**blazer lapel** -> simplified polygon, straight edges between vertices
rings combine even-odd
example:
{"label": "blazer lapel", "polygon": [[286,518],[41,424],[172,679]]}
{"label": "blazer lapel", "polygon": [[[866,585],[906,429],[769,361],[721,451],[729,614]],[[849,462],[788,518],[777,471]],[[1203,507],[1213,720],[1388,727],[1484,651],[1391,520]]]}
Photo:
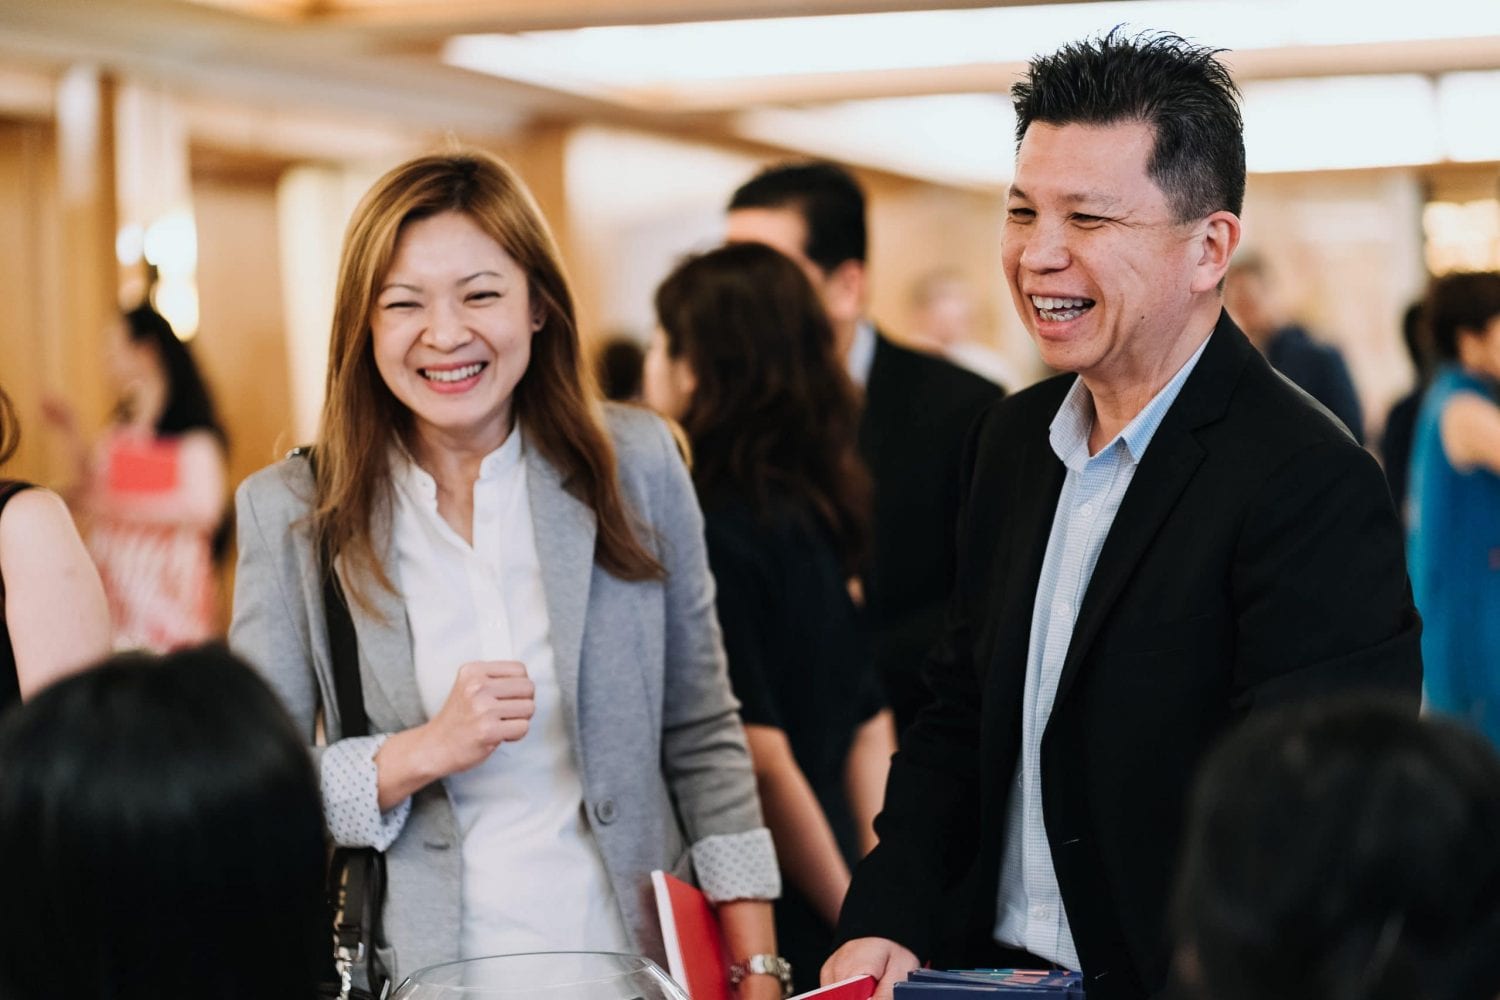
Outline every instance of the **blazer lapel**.
{"label": "blazer lapel", "polygon": [[[1013,480],[1016,493],[1014,507],[1004,516],[1011,527],[1007,530],[1012,546],[994,583],[996,590],[991,596],[992,606],[1005,609],[991,658],[1004,657],[1008,661],[1017,656],[1022,664],[1026,661],[1036,591],[1066,470],[1051,447],[1046,429],[1027,443],[1019,468],[1024,471]],[[1013,680],[1019,672],[1001,669],[990,671],[993,678]]]}
{"label": "blazer lapel", "polygon": [[1154,434],[1109,530],[1077,616],[1056,695],[1056,704],[1065,698],[1094,639],[1136,567],[1204,458],[1204,451],[1193,433],[1196,429],[1223,416],[1248,351],[1254,350],[1223,311],[1200,361]]}
{"label": "blazer lapel", "polygon": [[587,612],[594,561],[596,519],[592,509],[567,489],[559,472],[530,441],[526,446],[528,495],[536,547],[548,611],[555,670],[574,746],[581,747],[577,710],[582,636]]}
{"label": "blazer lapel", "polygon": [[[428,721],[416,684],[411,636],[401,586],[399,565],[387,515],[375,519],[385,525],[376,539],[376,549],[395,590],[391,592],[368,581],[365,590],[374,607],[374,613],[366,611],[353,601],[349,602],[359,648],[361,681],[365,692],[379,691],[404,728],[412,728]],[[335,563],[346,594],[349,590],[348,572],[341,556]]]}

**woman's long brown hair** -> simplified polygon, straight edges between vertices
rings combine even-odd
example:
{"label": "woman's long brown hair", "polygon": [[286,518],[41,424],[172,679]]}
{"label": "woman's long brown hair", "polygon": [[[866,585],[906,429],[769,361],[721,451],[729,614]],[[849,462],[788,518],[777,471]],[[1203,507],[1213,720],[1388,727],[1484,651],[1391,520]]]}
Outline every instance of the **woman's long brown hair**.
{"label": "woman's long brown hair", "polygon": [[624,580],[660,579],[665,571],[643,542],[618,485],[614,450],[584,370],[573,301],[553,238],[529,191],[512,169],[485,153],[465,152],[422,156],[390,171],[361,199],[346,233],[339,271],[317,456],[315,497],[311,519],[315,540],[329,556],[340,555],[356,572],[350,575],[351,597],[369,611],[373,607],[358,582],[371,577],[387,590],[395,589],[374,548],[375,517],[389,514],[392,488],[387,452],[395,439],[406,440],[412,429],[412,414],[391,393],[378,372],[373,356],[370,321],[380,285],[389,269],[403,225],[446,212],[462,212],[506,251],[527,275],[531,302],[542,309],[545,321],[533,337],[529,364],[514,391],[514,409],[531,445],[560,470],[572,490],[593,509],[597,522],[595,557],[601,567]]}
{"label": "woman's long brown hair", "polygon": [[857,454],[858,405],[856,393],[837,356],[831,327],[815,290],[798,266],[776,251],[756,243],[732,244],[684,261],[663,283],[656,293],[656,312],[671,356],[686,358],[697,382],[681,422],[693,447],[693,478],[701,494],[724,487],[748,498],[763,514],[776,498],[808,504],[829,530],[845,568],[852,574],[860,569],[869,521],[870,480]]}

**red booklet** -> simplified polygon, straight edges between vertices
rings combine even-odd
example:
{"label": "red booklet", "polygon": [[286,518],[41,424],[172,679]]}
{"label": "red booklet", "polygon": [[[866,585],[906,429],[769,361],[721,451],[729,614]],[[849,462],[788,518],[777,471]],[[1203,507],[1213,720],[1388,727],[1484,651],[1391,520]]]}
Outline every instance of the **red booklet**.
{"label": "red booklet", "polygon": [[728,979],[729,962],[715,910],[704,894],[695,887],[662,871],[652,871],[652,880],[668,962],[668,972],[693,1000],[731,1000]]}
{"label": "red booklet", "polygon": [[[652,881],[668,963],[668,972],[692,1000],[731,1000],[728,971],[730,962],[714,907],[703,893],[695,887],[660,870],[652,871]],[[877,985],[877,979],[863,974],[801,994],[791,1000],[871,1000]]]}
{"label": "red booklet", "polygon": [[870,1000],[874,993],[878,984],[874,977],[867,975],[860,975],[809,991],[792,998],[792,1000],[809,1000],[813,998],[820,1000]]}

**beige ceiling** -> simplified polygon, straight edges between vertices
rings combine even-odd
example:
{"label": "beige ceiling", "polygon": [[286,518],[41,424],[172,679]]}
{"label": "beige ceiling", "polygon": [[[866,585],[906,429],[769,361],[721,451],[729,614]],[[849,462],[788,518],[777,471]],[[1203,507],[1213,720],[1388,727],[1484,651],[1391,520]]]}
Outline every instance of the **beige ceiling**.
{"label": "beige ceiling", "polygon": [[[689,90],[579,91],[495,77],[447,65],[439,58],[443,42],[453,35],[605,25],[990,6],[1021,6],[1017,3],[952,0],[926,4],[907,0],[346,0],[5,0],[0,3],[0,114],[27,100],[14,73],[90,63],[220,104],[249,103],[272,112],[327,117],[331,128],[442,128],[502,135],[531,120],[584,120],[733,137],[733,112],[749,108],[908,95],[1005,91],[1020,67],[1015,63],[995,62],[922,70],[900,69],[727,80],[693,85]],[[1500,39],[1472,38],[1259,50],[1230,56],[1240,80],[1334,75],[1500,68]]]}

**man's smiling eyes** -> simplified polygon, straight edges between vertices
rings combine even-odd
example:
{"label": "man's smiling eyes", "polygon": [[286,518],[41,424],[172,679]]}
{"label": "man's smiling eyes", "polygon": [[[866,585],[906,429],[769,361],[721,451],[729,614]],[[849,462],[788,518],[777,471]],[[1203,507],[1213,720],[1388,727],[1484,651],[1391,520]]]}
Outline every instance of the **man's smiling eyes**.
{"label": "man's smiling eyes", "polygon": [[[1094,228],[1111,221],[1109,217],[1081,212],[1071,212],[1066,217],[1068,221],[1086,228]],[[1036,209],[1020,206],[1007,208],[1007,216],[1010,221],[1018,223],[1029,223],[1035,221],[1037,214]]]}

